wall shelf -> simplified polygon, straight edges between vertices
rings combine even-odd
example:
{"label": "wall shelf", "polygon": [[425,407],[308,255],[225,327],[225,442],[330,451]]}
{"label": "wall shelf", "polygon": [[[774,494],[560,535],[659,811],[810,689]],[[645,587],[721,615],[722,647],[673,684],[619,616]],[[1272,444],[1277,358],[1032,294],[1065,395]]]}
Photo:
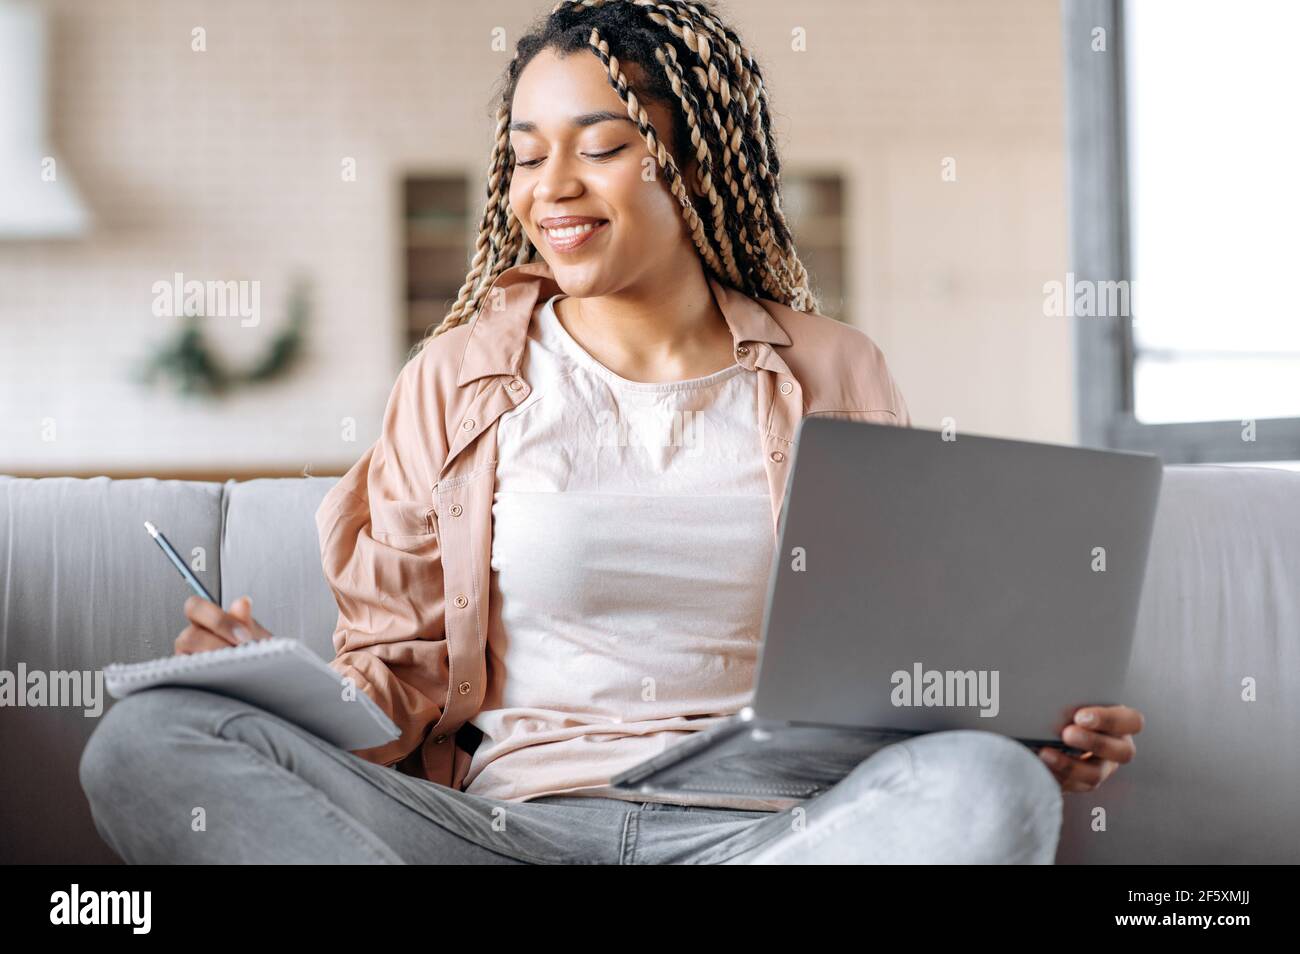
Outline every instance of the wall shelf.
{"label": "wall shelf", "polygon": [[405,304],[404,344],[409,349],[443,319],[454,303],[466,275],[472,246],[474,222],[470,218],[470,181],[467,175],[452,173],[427,174],[410,173],[404,177],[402,183],[402,216],[403,297]]}

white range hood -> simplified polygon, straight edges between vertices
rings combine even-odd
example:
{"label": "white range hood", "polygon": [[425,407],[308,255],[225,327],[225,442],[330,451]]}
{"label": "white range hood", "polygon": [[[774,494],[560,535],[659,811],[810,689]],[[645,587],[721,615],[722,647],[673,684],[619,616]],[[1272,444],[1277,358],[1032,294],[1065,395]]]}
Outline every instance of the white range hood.
{"label": "white range hood", "polygon": [[[47,66],[49,22],[45,8],[32,0],[0,0],[0,241],[76,237],[88,231],[91,217],[79,194],[67,163],[51,146],[48,136],[48,81]],[[50,182],[46,169],[53,158],[54,178]]]}

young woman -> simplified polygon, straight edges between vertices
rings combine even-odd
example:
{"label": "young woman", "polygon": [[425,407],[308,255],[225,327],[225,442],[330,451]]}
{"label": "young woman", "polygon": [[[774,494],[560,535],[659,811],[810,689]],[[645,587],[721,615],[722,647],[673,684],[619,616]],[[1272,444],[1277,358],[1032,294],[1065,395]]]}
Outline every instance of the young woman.
{"label": "young woman", "polygon": [[[525,863],[754,863],[808,861],[1053,862],[1061,818],[1061,790],[1090,790],[1133,755],[1142,716],[1126,706],[1083,708],[1061,738],[1093,756],[1046,764],[1018,743],[985,731],[939,732],[883,748],[829,791],[788,811],[749,811],[718,799],[682,804],[643,801],[605,788],[610,777],[739,710],[752,693],[759,631],[793,435],[800,417],[822,414],[908,426],[908,411],[880,353],[862,332],[820,315],[781,209],[778,161],[762,76],[752,56],[704,2],[565,2],[518,44],[501,99],[487,203],[471,268],[453,309],[401,371],[379,439],[327,495],[317,514],[325,573],[340,607],[333,667],[390,713],[402,735],[383,747],[348,754],[257,708],[208,693],[163,688],[128,698],[112,708],[83,756],[82,775],[100,831],[127,861],[305,861]],[[266,635],[243,597],[229,611],[192,597],[177,652],[199,652]],[[204,832],[190,830],[193,806],[206,806]]]}

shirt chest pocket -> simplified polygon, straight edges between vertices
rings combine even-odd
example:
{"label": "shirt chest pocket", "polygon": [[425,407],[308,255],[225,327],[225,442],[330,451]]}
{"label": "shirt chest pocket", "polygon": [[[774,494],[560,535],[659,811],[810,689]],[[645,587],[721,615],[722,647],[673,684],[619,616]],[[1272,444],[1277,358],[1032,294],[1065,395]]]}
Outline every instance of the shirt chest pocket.
{"label": "shirt chest pocket", "polygon": [[437,540],[437,524],[434,503],[430,500],[383,500],[371,502],[371,529],[373,537],[389,546],[406,551],[415,552],[435,544]]}

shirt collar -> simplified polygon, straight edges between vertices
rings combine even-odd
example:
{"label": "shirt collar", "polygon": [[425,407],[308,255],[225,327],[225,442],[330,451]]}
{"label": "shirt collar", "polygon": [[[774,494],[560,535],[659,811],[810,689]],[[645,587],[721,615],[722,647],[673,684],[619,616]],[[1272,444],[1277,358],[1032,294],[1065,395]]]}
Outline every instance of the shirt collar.
{"label": "shirt collar", "polygon": [[[520,368],[535,305],[563,292],[544,260],[510,267],[500,274],[489,288],[479,312],[472,322],[458,378],[458,385],[465,385],[485,375],[518,375]],[[710,288],[731,331],[736,350],[747,342],[783,345],[791,344],[790,337],[760,302],[705,275]],[[740,362],[751,369],[755,366],[772,367],[766,360],[772,350],[747,348]],[[776,359],[776,365],[784,370],[784,363]]]}

